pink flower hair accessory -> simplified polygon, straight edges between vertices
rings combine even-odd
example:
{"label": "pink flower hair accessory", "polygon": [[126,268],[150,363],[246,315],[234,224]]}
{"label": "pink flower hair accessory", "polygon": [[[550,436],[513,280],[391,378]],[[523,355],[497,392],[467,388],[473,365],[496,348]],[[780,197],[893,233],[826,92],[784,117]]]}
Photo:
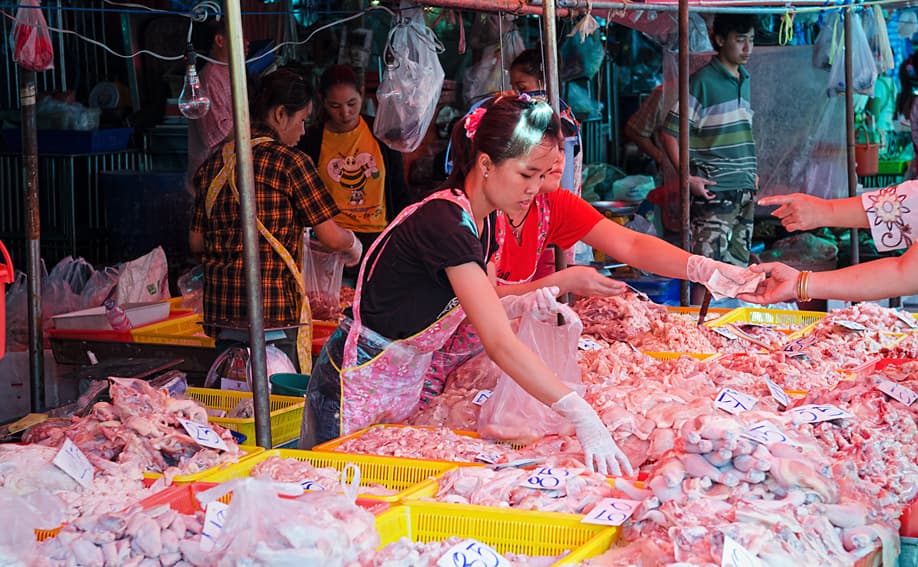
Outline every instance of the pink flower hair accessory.
{"label": "pink flower hair accessory", "polygon": [[483,117],[487,110],[486,108],[480,106],[466,116],[464,122],[464,127],[466,134],[466,138],[473,139]]}

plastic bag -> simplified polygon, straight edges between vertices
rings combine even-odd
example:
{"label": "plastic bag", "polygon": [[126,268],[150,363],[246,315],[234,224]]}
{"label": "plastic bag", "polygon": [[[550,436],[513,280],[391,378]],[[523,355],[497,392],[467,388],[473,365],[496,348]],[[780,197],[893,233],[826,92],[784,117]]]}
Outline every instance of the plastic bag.
{"label": "plastic bag", "polygon": [[19,5],[16,16],[12,37],[14,48],[13,58],[15,62],[26,69],[33,71],[44,71],[53,68],[54,53],[46,20],[40,8],[40,0],[23,0]]}
{"label": "plastic bag", "polygon": [[337,321],[341,312],[340,297],[344,265],[344,261],[342,255],[327,248],[317,241],[309,239],[308,234],[304,235],[303,258],[303,275],[306,294],[309,302],[313,320],[328,321]]}
{"label": "plastic bag", "polygon": [[592,79],[600,70],[605,54],[605,47],[601,37],[601,33],[597,31],[586,37],[582,40],[578,37],[567,37],[560,48],[561,67],[560,74],[560,79],[564,81],[580,78]]}
{"label": "plastic bag", "polygon": [[204,273],[203,265],[198,265],[178,277],[177,283],[178,289],[182,296],[182,307],[191,309],[196,313],[203,313]]}
{"label": "plastic bag", "polygon": [[570,107],[577,115],[584,116],[588,119],[597,118],[601,115],[603,105],[600,101],[593,99],[587,89],[574,82],[567,84],[567,101]]}
{"label": "plastic bag", "polygon": [[[204,388],[217,387],[224,390],[253,391],[252,384],[252,372],[250,362],[250,349],[244,346],[238,345],[229,348],[219,355],[211,365],[205,379]],[[268,344],[265,349],[267,373],[267,377],[282,373],[297,373],[296,369],[288,356],[276,346]],[[268,387],[270,393],[271,385],[269,380]]]}
{"label": "plastic bag", "polygon": [[[851,23],[852,73],[852,87],[855,92],[872,96],[875,83],[878,75],[875,61],[862,25],[860,16],[855,14]],[[840,48],[832,64],[827,89],[828,96],[833,96],[845,93],[845,62],[844,49]]]}
{"label": "plastic bag", "polygon": [[631,175],[613,182],[612,200],[631,201],[643,201],[649,192],[653,190],[656,186],[654,178],[650,176],[642,175]]}
{"label": "plastic bag", "polygon": [[[895,68],[895,61],[888,35],[886,18],[885,20],[882,9],[879,5],[875,5],[871,8],[868,8],[864,19],[865,31],[876,61],[878,73],[881,75],[887,71]],[[872,29],[872,33],[867,33],[868,21]]]}
{"label": "plastic bag", "polygon": [[[570,435],[574,432],[569,422],[550,408],[530,395],[509,376],[502,373],[491,396],[482,406],[479,419],[478,432],[486,438],[528,442],[550,434]],[[520,319],[518,334],[521,341],[535,352],[565,385],[579,393],[583,391],[580,369],[577,363],[578,342],[583,328],[580,319],[568,306],[562,304],[561,313],[564,323],[559,326],[556,321],[543,322],[531,313],[524,314]]]}
{"label": "plastic bag", "polygon": [[105,267],[100,270],[94,271],[80,293],[82,308],[86,308],[95,307],[101,305],[110,292],[117,284],[121,271],[121,267]]}
{"label": "plastic bag", "polygon": [[153,302],[171,298],[168,287],[168,266],[166,256],[161,246],[157,246],[149,253],[141,257],[126,263],[123,267],[118,281],[117,292],[117,304],[122,305],[128,303]]}
{"label": "plastic bag", "polygon": [[60,498],[46,491],[41,490],[25,495],[20,495],[7,488],[0,488],[0,519],[6,527],[0,534],[0,565],[7,567],[23,567],[41,564],[41,559],[36,555],[35,540],[35,529],[45,530],[54,529],[63,521],[65,507]]}
{"label": "plastic bag", "polygon": [[813,66],[817,68],[830,69],[838,54],[843,53],[842,49],[843,43],[843,22],[840,18],[840,12],[833,12],[825,15],[818,35],[814,42],[813,49]]}
{"label": "plastic bag", "polygon": [[391,148],[401,152],[413,152],[420,144],[426,133],[439,101],[444,75],[438,56],[444,49],[438,38],[425,24],[423,11],[415,10],[410,17],[400,19],[390,32],[386,49],[387,57],[391,57],[386,74],[377,91],[378,106],[374,128],[374,134]]}

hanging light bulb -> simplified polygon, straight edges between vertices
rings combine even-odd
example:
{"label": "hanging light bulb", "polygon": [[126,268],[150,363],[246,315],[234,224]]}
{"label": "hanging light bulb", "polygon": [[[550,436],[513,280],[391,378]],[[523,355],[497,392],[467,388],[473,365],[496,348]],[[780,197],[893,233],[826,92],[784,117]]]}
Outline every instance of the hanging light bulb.
{"label": "hanging light bulb", "polygon": [[193,45],[188,43],[185,56],[186,62],[186,71],[184,77],[183,86],[178,101],[178,108],[182,115],[190,119],[198,119],[206,115],[210,107],[210,101],[205,88],[198,77],[195,66],[196,56]]}

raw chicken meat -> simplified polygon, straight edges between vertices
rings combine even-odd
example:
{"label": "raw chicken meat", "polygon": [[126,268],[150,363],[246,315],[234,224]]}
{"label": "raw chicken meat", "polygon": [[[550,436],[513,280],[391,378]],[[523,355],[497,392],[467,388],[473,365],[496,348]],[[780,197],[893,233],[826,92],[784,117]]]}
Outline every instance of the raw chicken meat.
{"label": "raw chicken meat", "polygon": [[[404,537],[384,547],[381,551],[366,554],[360,558],[358,565],[362,567],[434,567],[438,566],[438,560],[452,548],[465,540],[458,537],[450,537],[440,541],[425,542],[414,542]],[[509,565],[515,567],[547,567],[557,562],[561,557],[536,557],[510,553],[502,554]]]}
{"label": "raw chicken meat", "polygon": [[518,455],[511,446],[464,435],[445,428],[421,428],[410,426],[399,427],[373,426],[360,435],[341,444],[335,450],[339,452],[433,460],[468,462],[474,462],[477,455],[482,454],[493,456],[495,461],[513,460]]}
{"label": "raw chicken meat", "polygon": [[[338,492],[345,490],[341,477],[341,472],[332,467],[315,467],[309,461],[273,456],[257,463],[250,472],[250,477],[260,479],[301,484],[308,481],[308,490],[328,490]],[[360,489],[360,495],[390,496],[398,492],[378,484],[363,484]]]}

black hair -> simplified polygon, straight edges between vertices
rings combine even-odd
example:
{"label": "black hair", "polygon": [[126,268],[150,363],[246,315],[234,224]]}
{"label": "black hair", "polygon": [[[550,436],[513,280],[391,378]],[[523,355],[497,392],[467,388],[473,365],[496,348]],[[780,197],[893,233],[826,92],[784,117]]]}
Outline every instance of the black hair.
{"label": "black hair", "polygon": [[517,69],[526,74],[537,78],[540,83],[544,83],[543,60],[541,50],[534,48],[523,50],[512,62],[509,69]]}
{"label": "black hair", "polygon": [[203,22],[194,22],[192,30],[192,38],[191,42],[194,46],[197,52],[205,55],[209,53],[214,43],[214,39],[218,35],[226,36],[227,30],[227,25],[226,18],[209,17]]}
{"label": "black hair", "polygon": [[481,108],[486,109],[471,140],[468,136],[465,119],[456,123],[451,134],[451,154],[453,165],[452,172],[443,187],[461,188],[465,178],[474,166],[475,158],[479,152],[487,155],[496,166],[508,159],[518,158],[526,154],[536,146],[548,140],[561,145],[561,127],[560,120],[547,103],[527,96],[503,96],[483,104]]}
{"label": "black hair", "polygon": [[716,14],[713,22],[711,35],[713,48],[719,52],[720,48],[715,38],[719,36],[726,39],[731,31],[740,34],[744,34],[756,28],[758,21],[757,16],[750,14]]}
{"label": "black hair", "polygon": [[300,111],[314,100],[314,91],[312,86],[303,76],[289,68],[281,68],[261,78],[255,88],[255,94],[252,98],[251,107],[252,123],[257,124],[266,124],[273,109],[279,106],[283,106],[288,114],[293,114]]}
{"label": "black hair", "polygon": [[361,78],[353,68],[347,65],[334,65],[327,68],[320,77],[318,88],[319,93],[322,97],[326,97],[331,87],[341,84],[351,86],[358,92],[361,92],[363,85]]}

